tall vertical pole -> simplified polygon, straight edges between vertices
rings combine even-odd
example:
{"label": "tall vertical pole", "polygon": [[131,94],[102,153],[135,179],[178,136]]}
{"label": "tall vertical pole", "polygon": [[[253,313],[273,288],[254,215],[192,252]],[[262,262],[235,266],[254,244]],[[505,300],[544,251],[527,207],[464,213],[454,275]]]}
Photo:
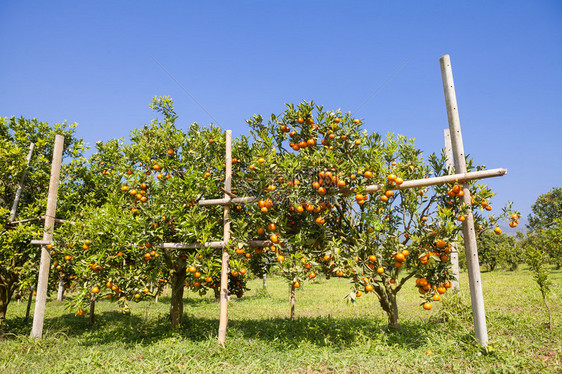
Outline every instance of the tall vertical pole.
{"label": "tall vertical pole", "polygon": [[[228,320],[228,284],[229,262],[229,255],[226,248],[230,239],[230,204],[226,204],[224,207],[224,214],[223,218],[224,224],[223,239],[225,245],[222,250],[221,280],[220,303],[220,316],[218,336],[218,343],[221,345],[225,343]],[[232,174],[232,152],[231,148],[232,138],[232,131],[227,129],[226,135],[225,187],[225,191],[231,192]],[[231,198],[226,192],[224,198]]]}
{"label": "tall vertical pole", "polygon": [[[475,326],[475,335],[482,347],[486,347],[488,343],[488,339],[484,304],[478,257],[476,238],[474,227],[474,218],[471,209],[471,198],[467,181],[463,185],[464,194],[462,198],[463,203],[467,205],[469,209],[466,219],[463,223],[463,236],[464,240],[471,297],[473,317]],[[449,125],[455,168],[455,173],[466,173],[466,162],[461,132],[459,115],[453,79],[451,64],[449,55],[444,55],[440,60],[441,71]]]}
{"label": "tall vertical pole", "polygon": [[35,144],[31,143],[29,147],[29,151],[26,160],[26,168],[23,173],[19,182],[18,188],[17,188],[14,200],[9,217],[9,222],[14,221],[16,214],[19,201],[23,188],[25,178],[31,159],[34,150]]}
{"label": "tall vertical pole", "polygon": [[[52,160],[50,181],[48,195],[43,242],[52,242],[55,220],[56,207],[58,192],[64,140],[64,136],[56,134],[53,152],[53,160]],[[37,288],[37,294],[31,336],[33,338],[41,338],[42,335],[49,273],[51,254],[44,243],[41,247],[41,258],[40,265]]]}
{"label": "tall vertical pole", "polygon": [[[455,279],[452,283],[452,288],[455,290],[459,290],[459,275],[460,273],[458,252],[456,244],[454,244],[452,249],[451,256],[452,272]],[[451,174],[454,172],[453,161],[453,155],[451,139],[450,135],[450,131],[448,128],[444,130],[445,148],[446,160],[446,164],[447,168]]]}

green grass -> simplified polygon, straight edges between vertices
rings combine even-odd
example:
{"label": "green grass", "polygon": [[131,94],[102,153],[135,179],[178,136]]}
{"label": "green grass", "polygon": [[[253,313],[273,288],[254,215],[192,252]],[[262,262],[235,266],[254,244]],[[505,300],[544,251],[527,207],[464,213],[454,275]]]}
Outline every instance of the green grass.
{"label": "green grass", "polygon": [[219,306],[211,297],[201,297],[190,294],[185,300],[185,319],[180,329],[170,330],[168,318],[169,299],[162,297],[160,303],[144,302],[133,304],[131,316],[118,314],[114,303],[98,302],[95,326],[88,326],[86,316],[78,318],[64,309],[64,303],[48,302],[43,340],[30,340],[31,321],[24,322],[25,303],[9,305],[7,330],[0,335],[0,373],[266,373],[405,373],[560,372],[562,368],[562,296],[562,271],[552,271],[553,291],[549,298],[554,318],[554,329],[550,332],[545,326],[547,316],[537,287],[527,270],[515,272],[494,272],[482,274],[490,343],[488,351],[482,350],[474,339],[466,273],[461,274],[461,295],[448,295],[428,313],[419,306],[420,300],[412,282],[399,297],[402,331],[389,331],[386,326],[386,319],[374,295],[362,296],[354,307],[342,298],[350,290],[347,282],[339,279],[305,284],[297,293],[296,322],[289,322],[288,287],[281,278],[268,279],[268,295],[259,292],[262,280],[250,281],[251,291],[243,299],[233,299],[229,305],[229,326],[226,347],[217,346],[217,337]]}

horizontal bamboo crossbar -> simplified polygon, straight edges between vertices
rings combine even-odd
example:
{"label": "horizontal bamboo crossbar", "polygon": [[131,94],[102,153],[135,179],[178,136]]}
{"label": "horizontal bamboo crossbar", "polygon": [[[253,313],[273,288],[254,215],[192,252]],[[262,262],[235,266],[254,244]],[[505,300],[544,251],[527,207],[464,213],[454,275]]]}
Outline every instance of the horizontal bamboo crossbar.
{"label": "horizontal bamboo crossbar", "polygon": [[[226,245],[224,241],[213,241],[215,242],[197,243],[164,243],[155,246],[156,248],[173,249],[193,249],[205,247],[216,248],[222,248]],[[250,247],[265,247],[269,246],[273,243],[268,240],[250,240],[247,242]]]}
{"label": "horizontal bamboo crossbar", "polygon": [[[14,224],[18,224],[23,223],[40,220],[45,220],[47,216],[43,215],[41,216],[32,218],[16,221],[9,221],[8,223],[13,225]],[[57,223],[67,223],[73,225],[75,225],[75,222],[71,221],[54,218],[54,222]]]}
{"label": "horizontal bamboo crossbar", "polygon": [[[399,190],[411,188],[417,188],[450,183],[462,183],[466,181],[480,179],[503,176],[507,173],[507,169],[501,168],[485,170],[443,176],[405,181],[400,185],[392,188]],[[200,206],[206,206],[251,203],[260,200],[256,197],[242,197],[232,198],[227,197],[220,199],[211,199],[198,201]],[[372,193],[385,189],[385,184],[374,184],[366,187],[364,192],[368,193]],[[346,190],[347,194],[351,194],[351,190]]]}

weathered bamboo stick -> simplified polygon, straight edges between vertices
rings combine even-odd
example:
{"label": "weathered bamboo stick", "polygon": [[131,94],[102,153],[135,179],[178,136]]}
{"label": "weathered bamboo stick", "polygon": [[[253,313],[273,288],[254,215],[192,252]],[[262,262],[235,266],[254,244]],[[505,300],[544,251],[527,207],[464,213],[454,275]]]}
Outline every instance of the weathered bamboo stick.
{"label": "weathered bamboo stick", "polygon": [[[220,306],[220,315],[218,337],[218,343],[221,345],[225,343],[228,320],[228,284],[229,262],[229,254],[224,246],[222,252],[221,277]],[[224,199],[232,199],[226,191],[231,191],[232,177],[232,130],[226,130],[226,149],[225,172],[225,183],[224,188],[225,192]],[[224,208],[223,222],[224,220],[223,237],[224,243],[227,244],[231,238],[230,231],[230,205],[225,203]]]}
{"label": "weathered bamboo stick", "polygon": [[[506,175],[508,169],[498,168],[496,169],[484,170],[472,172],[467,172],[437,177],[409,180],[404,181],[401,185],[392,187],[393,189],[400,190],[412,188],[420,188],[435,185],[451,183],[462,183],[471,180],[482,179]],[[225,205],[256,202],[260,199],[256,197],[242,197],[232,199],[228,197],[221,199],[212,199],[199,201],[199,205],[204,206],[221,205]],[[383,184],[367,185],[363,192],[372,193],[383,190],[387,187]],[[346,191],[341,191],[349,194],[353,191],[348,190]]]}
{"label": "weathered bamboo stick", "polygon": [[[451,260],[453,276],[456,278],[452,283],[452,288],[455,290],[459,290],[460,275],[459,264],[459,260],[457,248],[457,244],[452,244]],[[450,131],[448,128],[444,130],[445,147],[446,161],[446,166],[450,173],[454,172],[453,161],[453,155],[451,139],[450,135]]]}
{"label": "weathered bamboo stick", "polygon": [[23,188],[25,177],[27,173],[27,169],[29,166],[34,149],[35,145],[34,143],[31,143],[29,147],[29,151],[26,158],[26,168],[23,173],[20,179],[16,192],[13,204],[11,209],[9,218],[9,222],[12,222],[15,218],[19,201],[20,199]]}
{"label": "weathered bamboo stick", "polygon": [[[43,240],[51,243],[53,236],[57,200],[63,149],[64,147],[64,136],[60,135],[56,135],[53,151],[53,158],[51,168],[51,172],[47,203],[45,225]],[[41,251],[41,256],[39,274],[37,288],[37,293],[31,337],[36,339],[42,337],[47,290],[50,264],[50,251],[42,244]]]}
{"label": "weathered bamboo stick", "polygon": [[[8,223],[13,224],[17,224],[24,223],[32,221],[41,220],[45,220],[47,216],[43,215],[41,216],[27,219],[16,221],[12,221]],[[55,219],[53,219],[55,223],[67,223],[73,225],[75,225],[75,222],[71,221],[54,218]]]}
{"label": "weathered bamboo stick", "polygon": [[[472,305],[473,318],[475,326],[475,335],[482,347],[486,347],[488,343],[488,338],[483,295],[478,257],[476,238],[474,227],[474,218],[470,209],[463,224],[463,233]],[[466,162],[463,143],[457,102],[450,59],[450,55],[444,55],[440,60],[441,71],[447,111],[455,168],[456,173],[466,173]],[[471,198],[469,188],[464,180],[463,189],[464,193],[462,200],[469,208],[471,205]]]}

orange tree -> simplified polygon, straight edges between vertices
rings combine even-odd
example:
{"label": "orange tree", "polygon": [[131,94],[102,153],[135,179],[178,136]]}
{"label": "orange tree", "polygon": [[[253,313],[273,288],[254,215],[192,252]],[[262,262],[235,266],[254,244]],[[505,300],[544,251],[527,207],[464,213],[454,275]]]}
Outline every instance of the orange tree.
{"label": "orange tree", "polygon": [[69,258],[80,275],[81,289],[72,306],[77,310],[82,310],[92,297],[101,295],[117,301],[124,310],[129,302],[156,295],[165,283],[171,284],[171,322],[174,327],[181,323],[183,312],[183,294],[185,285],[202,294],[213,288],[218,288],[220,273],[220,250],[210,248],[180,249],[169,246],[163,247],[161,243],[200,243],[221,238],[222,209],[218,207],[201,208],[197,203],[199,199],[220,193],[221,177],[224,173],[224,161],[225,141],[224,132],[215,126],[203,127],[193,124],[185,132],[175,126],[176,117],[171,100],[165,97],[154,98],[152,108],[163,115],[163,120],[154,120],[148,125],[132,132],[129,143],[117,140],[96,144],[97,150],[88,163],[88,179],[94,181],[90,193],[95,204],[84,207],[76,218],[76,225],[70,226],[64,240],[67,244],[59,248],[61,258]]}
{"label": "orange tree", "polygon": [[[232,258],[243,261],[250,253],[252,263],[270,263],[274,257],[281,273],[288,280],[293,292],[308,279],[314,279],[320,272],[327,277],[345,277],[352,281],[352,290],[349,297],[353,302],[364,293],[375,293],[392,326],[399,326],[397,295],[406,282],[414,277],[425,309],[431,309],[431,300],[439,300],[452,280],[450,260],[451,245],[456,239],[469,208],[460,203],[462,188],[458,185],[441,186],[403,190],[396,189],[403,181],[447,174],[444,155],[432,155],[426,160],[410,139],[390,134],[385,138],[376,133],[369,134],[362,128],[363,122],[339,111],[327,111],[311,102],[304,102],[297,106],[291,105],[279,116],[272,115],[266,124],[258,114],[249,120],[253,141],[248,154],[237,154],[235,167],[244,176],[233,180],[236,190],[259,197],[257,204],[235,207],[244,214],[233,215],[234,236],[238,243],[244,243],[251,239],[271,240],[270,251],[252,250],[240,244],[231,250]],[[491,209],[489,200],[493,194],[485,184],[470,183],[476,225],[480,231],[494,227],[497,217],[484,217],[482,211]],[[382,189],[375,193],[365,193],[366,186],[381,183]],[[475,169],[469,160],[469,169]]]}
{"label": "orange tree", "polygon": [[[43,222],[38,220],[15,224],[9,223],[9,215],[19,181],[26,168],[26,156],[31,142],[35,143],[35,149],[26,176],[18,209],[17,220],[37,217],[45,213],[54,140],[56,134],[65,135],[64,157],[78,158],[82,154],[84,147],[81,139],[75,137],[76,124],[70,125],[66,123],[51,125],[36,119],[30,120],[22,118],[0,118],[0,224],[3,228],[0,232],[0,326],[4,323],[8,305],[15,289],[24,290],[35,282],[39,262],[40,250],[30,244],[31,239],[40,239],[43,231]],[[57,217],[64,218],[70,213],[69,208],[65,203],[67,196],[62,192],[59,197],[60,204],[57,210]],[[64,164],[61,173],[63,179],[69,178],[73,171]]]}

